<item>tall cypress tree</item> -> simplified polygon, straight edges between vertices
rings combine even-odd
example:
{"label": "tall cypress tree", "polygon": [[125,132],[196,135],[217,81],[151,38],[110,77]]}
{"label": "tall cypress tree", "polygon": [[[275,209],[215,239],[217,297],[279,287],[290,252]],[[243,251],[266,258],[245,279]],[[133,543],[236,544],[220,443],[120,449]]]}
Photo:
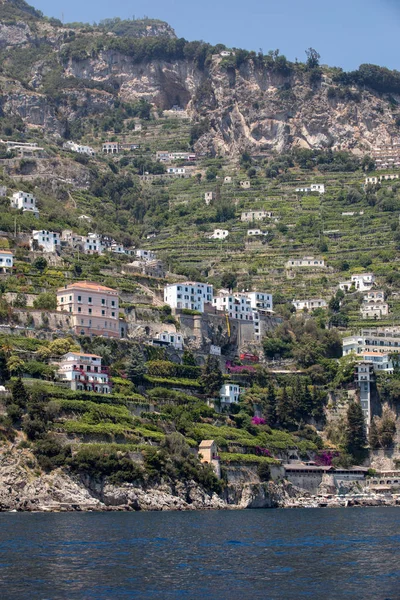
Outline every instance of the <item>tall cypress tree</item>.
{"label": "tall cypress tree", "polygon": [[268,425],[272,427],[276,425],[277,417],[277,403],[274,385],[270,382],[267,389],[265,413]]}
{"label": "tall cypress tree", "polygon": [[139,345],[135,344],[131,350],[129,360],[127,366],[127,376],[133,383],[138,384],[142,382],[147,370],[145,357]]}
{"label": "tall cypress tree", "polygon": [[203,369],[203,371],[199,381],[205,393],[213,397],[217,396],[223,384],[224,380],[219,364],[218,360],[214,357],[209,356]]}
{"label": "tall cypress tree", "polygon": [[365,421],[360,402],[351,402],[348,407],[347,414],[346,441],[346,448],[348,453],[357,461],[364,461],[367,452],[366,447],[367,443]]}

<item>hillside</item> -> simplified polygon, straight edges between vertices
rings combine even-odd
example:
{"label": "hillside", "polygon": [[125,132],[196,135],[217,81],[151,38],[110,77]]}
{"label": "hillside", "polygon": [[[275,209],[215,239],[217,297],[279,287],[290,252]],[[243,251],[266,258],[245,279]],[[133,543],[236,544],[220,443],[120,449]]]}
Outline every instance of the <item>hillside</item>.
{"label": "hillside", "polygon": [[[168,24],[154,19],[66,24],[47,18],[21,0],[0,2],[0,257],[3,261],[0,276],[0,385],[0,504],[0,509],[161,509],[284,506],[305,498],[365,493],[371,501],[374,470],[395,471],[400,463],[400,369],[396,358],[400,300],[400,165],[398,146],[400,83],[397,72],[366,64],[352,74],[320,65],[318,54],[309,48],[306,63],[291,63],[274,50],[266,55],[179,39]],[[271,294],[273,306],[249,308],[243,321],[224,306],[207,303],[185,308],[166,302],[164,287],[190,281],[213,287],[214,301],[234,294],[236,307],[255,293]],[[364,329],[370,331],[366,344],[384,346],[371,380],[367,412],[357,371],[370,346],[344,353],[344,340]],[[95,366],[102,383],[96,390],[80,362],[71,370],[83,378],[77,390],[62,372],[70,355]],[[63,288],[90,290],[90,299],[67,311]],[[98,307],[99,328],[93,328],[93,291],[114,295],[109,314],[104,297]],[[217,470],[201,461],[201,443],[213,441]],[[292,471],[291,463],[312,473],[308,482]],[[390,334],[394,346],[387,350],[384,340]]]}

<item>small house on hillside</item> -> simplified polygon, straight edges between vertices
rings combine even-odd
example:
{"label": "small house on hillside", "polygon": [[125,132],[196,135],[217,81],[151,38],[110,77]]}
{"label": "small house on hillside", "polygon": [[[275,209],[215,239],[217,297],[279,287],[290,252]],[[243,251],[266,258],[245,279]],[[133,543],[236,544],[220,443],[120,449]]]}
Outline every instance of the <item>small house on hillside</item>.
{"label": "small house on hillside", "polygon": [[221,476],[220,459],[217,452],[217,446],[214,440],[203,440],[199,445],[198,455],[200,460],[202,464],[208,464],[212,465],[218,478],[222,477]]}

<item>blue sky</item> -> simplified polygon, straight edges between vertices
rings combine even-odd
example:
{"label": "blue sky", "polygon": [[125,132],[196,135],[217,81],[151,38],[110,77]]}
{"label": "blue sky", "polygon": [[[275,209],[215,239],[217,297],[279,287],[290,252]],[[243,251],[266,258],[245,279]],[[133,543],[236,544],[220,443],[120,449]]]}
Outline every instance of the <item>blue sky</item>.
{"label": "blue sky", "polygon": [[304,60],[304,50],[311,46],[317,49],[321,55],[321,62],[331,65],[340,66],[348,70],[356,68],[362,63],[373,63],[400,70],[399,44],[400,24],[400,0],[261,0],[197,0],[138,0],[134,2],[123,0],[49,0],[31,0],[32,4],[47,15],[70,21],[95,22],[107,17],[118,16],[122,18],[147,16],[164,20],[174,27],[178,36],[191,40],[200,39],[214,44],[220,42],[225,45],[265,51],[278,48],[290,59]]}

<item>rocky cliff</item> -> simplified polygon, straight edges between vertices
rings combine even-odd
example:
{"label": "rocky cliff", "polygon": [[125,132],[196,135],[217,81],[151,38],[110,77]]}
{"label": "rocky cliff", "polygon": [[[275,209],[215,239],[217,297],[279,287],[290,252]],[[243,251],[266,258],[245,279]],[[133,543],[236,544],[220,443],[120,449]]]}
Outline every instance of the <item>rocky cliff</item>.
{"label": "rocky cliff", "polygon": [[284,506],[290,498],[296,497],[294,486],[255,482],[254,473],[250,473],[248,477],[241,472],[239,480],[234,483],[229,483],[221,497],[207,492],[194,482],[161,483],[157,485],[146,487],[126,483],[118,486],[86,477],[73,476],[67,470],[59,469],[47,474],[41,471],[34,457],[29,450],[18,448],[14,445],[4,445],[0,450],[0,511],[22,511],[95,510],[99,511],[114,510],[145,510],[149,511],[245,508],[268,508]]}
{"label": "rocky cliff", "polygon": [[[365,153],[375,145],[389,141],[398,134],[397,106],[400,101],[400,95],[379,93],[364,85],[357,87],[335,83],[335,69],[321,68],[311,77],[304,65],[287,63],[283,65],[260,59],[253,53],[241,61],[221,56],[219,47],[198,46],[196,52],[185,40],[175,40],[175,34],[167,24],[160,22],[138,25],[136,29],[123,35],[124,29],[113,27],[106,29],[86,27],[72,29],[57,22],[37,17],[19,8],[11,20],[4,8],[17,7],[26,3],[8,1],[0,11],[0,49],[3,57],[1,106],[4,115],[20,118],[28,126],[39,126],[51,135],[60,136],[65,133],[68,122],[109,111],[119,102],[132,103],[143,97],[159,109],[168,109],[177,104],[186,109],[192,120],[209,122],[196,144],[197,151],[225,154],[237,153],[246,149],[255,152],[283,151],[293,147],[346,149]],[[146,41],[146,46],[131,46],[135,33]],[[175,44],[173,52],[165,40],[172,40]],[[49,80],[53,80],[53,91],[49,92]],[[55,98],[54,85],[61,94]]]}

